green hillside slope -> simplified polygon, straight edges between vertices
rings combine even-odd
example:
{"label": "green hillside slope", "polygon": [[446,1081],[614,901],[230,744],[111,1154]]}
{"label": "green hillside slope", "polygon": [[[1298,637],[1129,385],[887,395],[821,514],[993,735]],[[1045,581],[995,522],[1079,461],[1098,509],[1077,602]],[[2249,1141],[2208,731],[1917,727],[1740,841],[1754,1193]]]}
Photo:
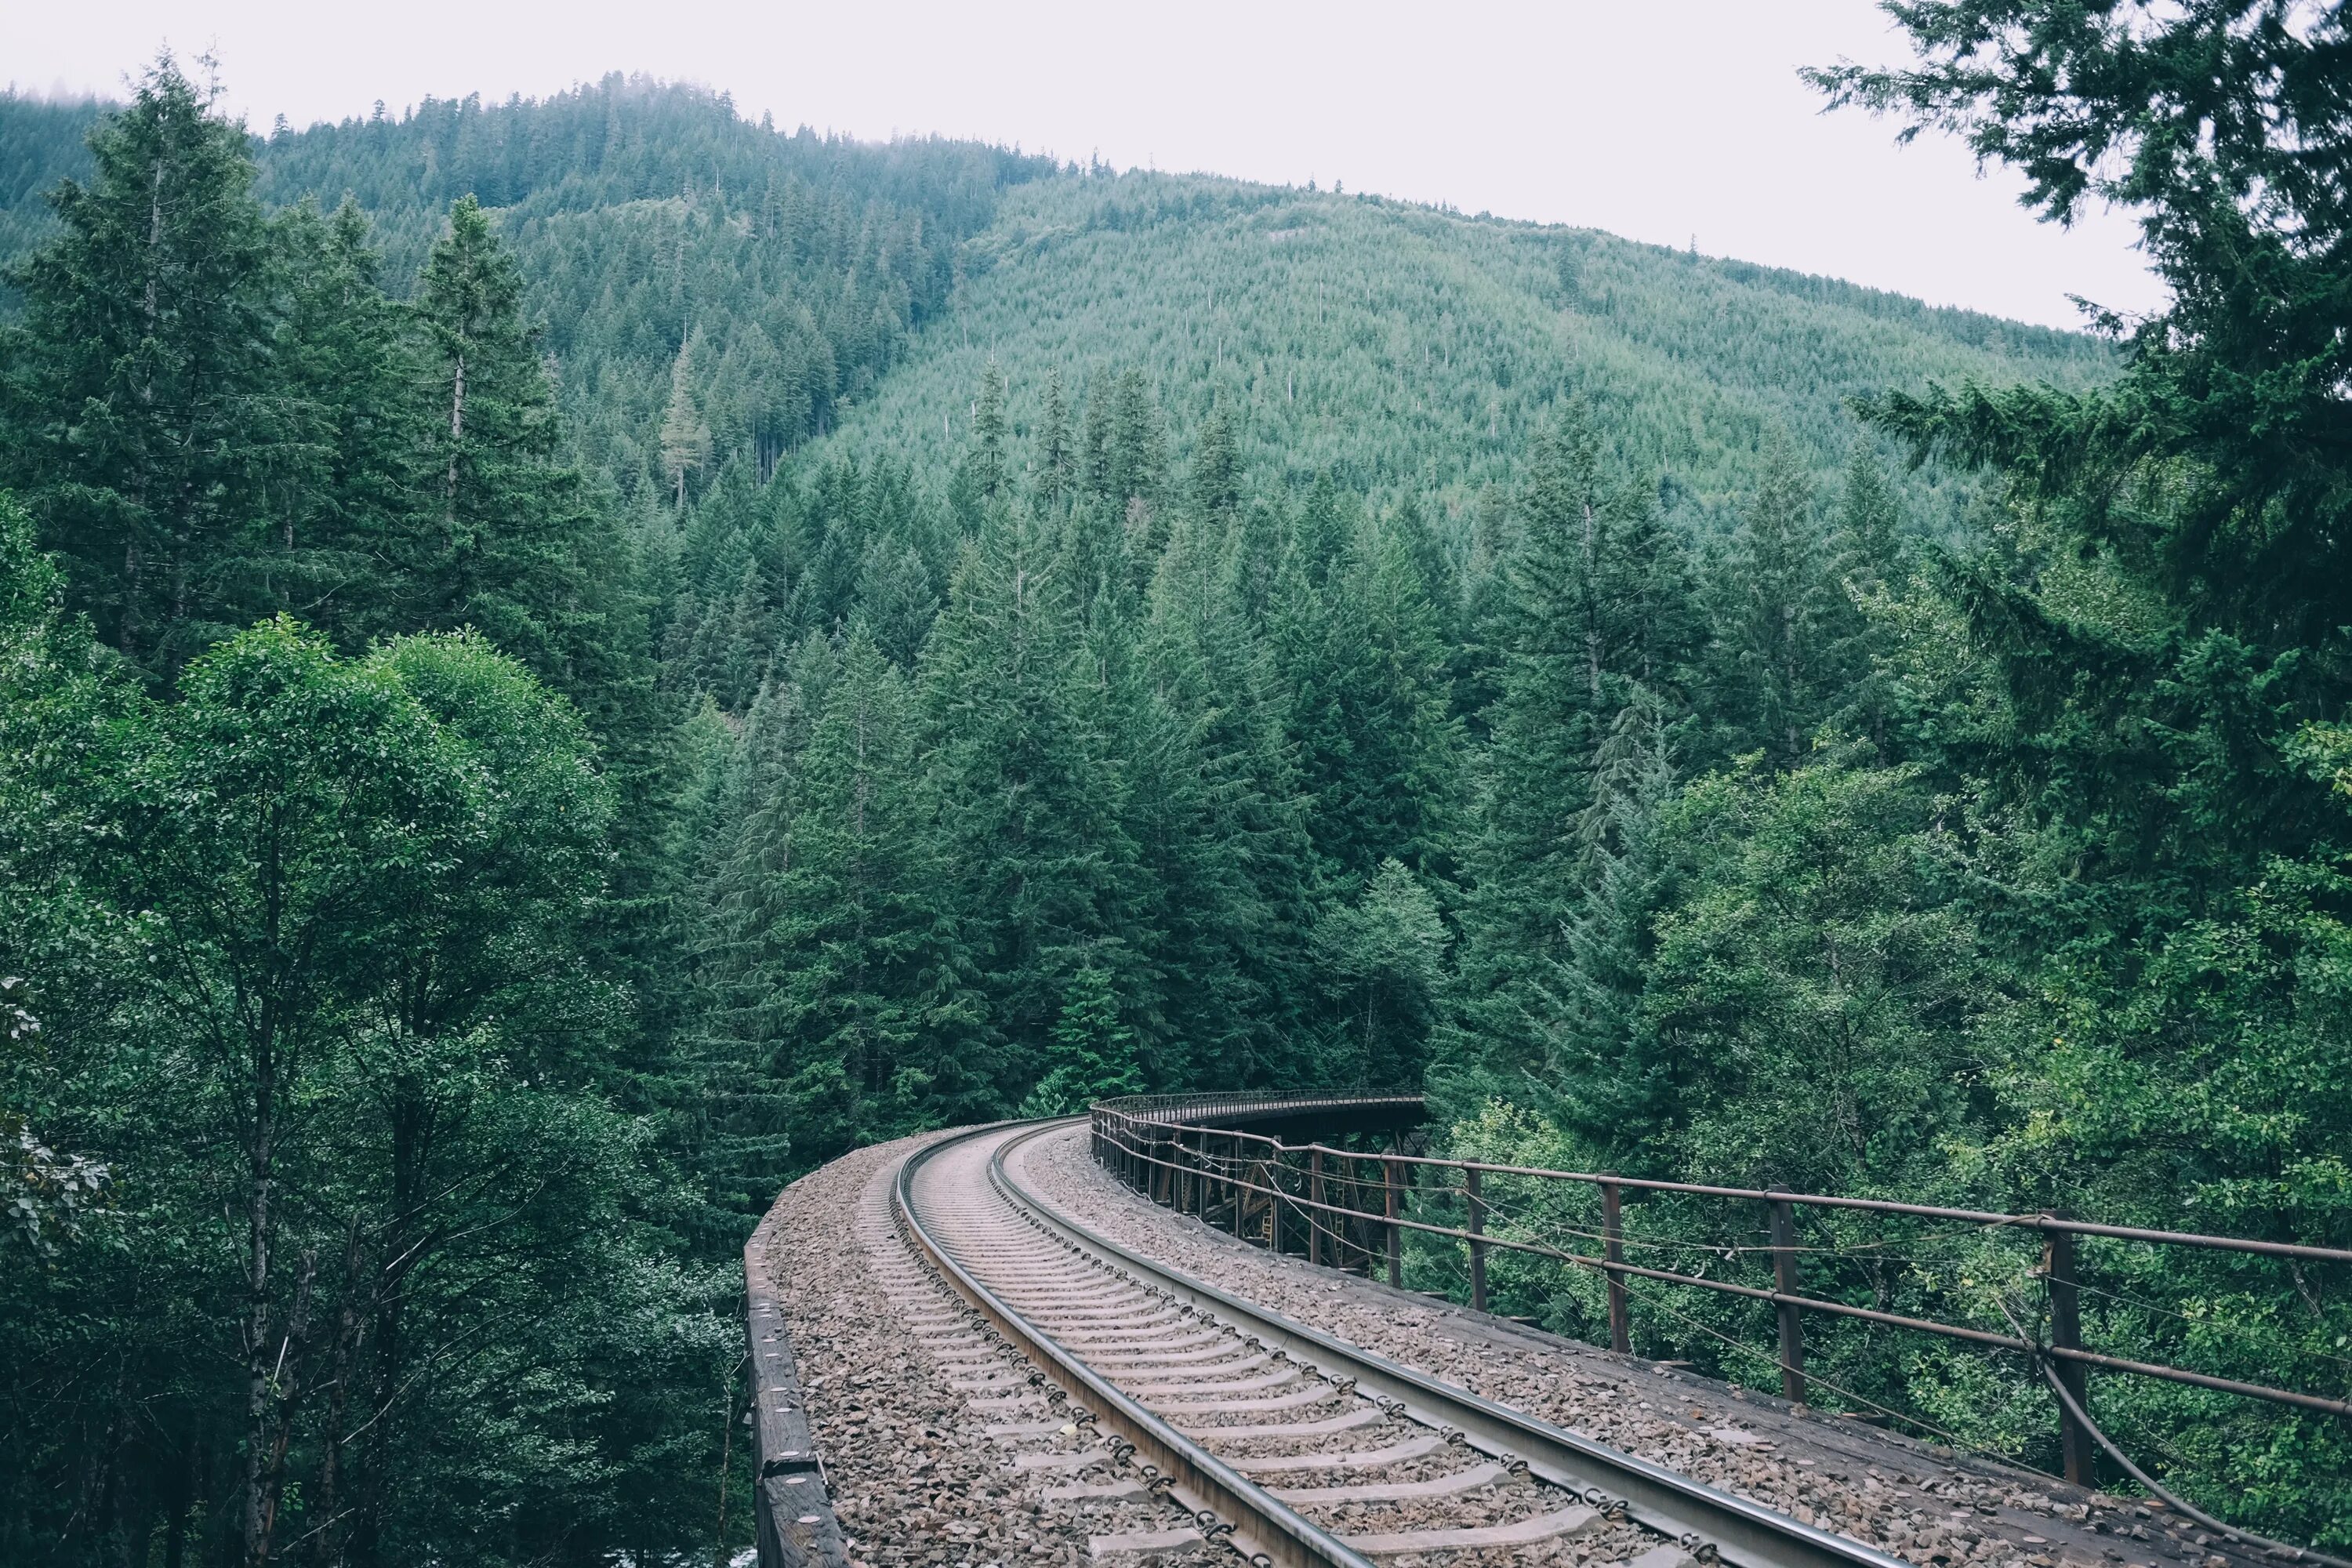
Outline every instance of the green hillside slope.
{"label": "green hillside slope", "polygon": [[[258,194],[273,204],[354,198],[375,224],[388,287],[402,292],[452,199],[476,193],[516,245],[584,453],[628,496],[663,486],[657,436],[680,350],[714,441],[708,474],[739,453],[764,477],[783,455],[835,426],[850,451],[887,450],[936,475],[962,449],[982,365],[992,356],[1007,376],[1014,433],[1034,424],[1047,372],[1059,371],[1074,398],[1107,370],[1139,368],[1153,384],[1181,451],[1210,406],[1235,415],[1244,469],[1257,485],[1297,485],[1328,469],[1347,489],[1417,493],[1454,512],[1480,485],[1505,479],[1546,406],[1580,391],[1627,472],[1653,474],[1692,520],[1726,518],[1770,427],[1786,426],[1826,478],[1855,431],[1843,401],[1855,392],[1969,377],[2082,385],[2111,374],[2105,344],[1827,279],[1632,243],[1592,230],[1510,223],[1370,198],[1161,174],[1095,178],[978,143],[927,141],[877,147],[750,124],[721,96],[616,78],[540,102],[431,101],[410,112],[276,133],[257,145]],[[13,252],[47,228],[39,193],[87,162],[78,143],[95,108],[0,97],[0,240]],[[1946,512],[1933,471],[1908,480],[1915,516],[1928,524]]]}
{"label": "green hillside slope", "polygon": [[1784,425],[1825,472],[1839,462],[1855,430],[1843,401],[1855,392],[1961,377],[2079,385],[2108,374],[2111,353],[2102,343],[1834,282],[1635,244],[1595,231],[1507,223],[1373,199],[1193,177],[1132,174],[1117,179],[1057,177],[1010,192],[993,225],[961,248],[963,281],[950,312],[843,428],[844,442],[913,457],[919,470],[942,468],[968,437],[971,397],[992,355],[1007,375],[1015,433],[1035,423],[1046,374],[1058,370],[1073,395],[1111,369],[1139,366],[1152,379],[1180,437],[1220,402],[1235,415],[1245,472],[1296,484],[1328,468],[1346,489],[1413,490],[1457,507],[1475,487],[1507,478],[1545,408],[1565,393],[1583,393],[1629,470],[1654,473],[1702,514],[1724,514],[1748,480],[1768,428]]}

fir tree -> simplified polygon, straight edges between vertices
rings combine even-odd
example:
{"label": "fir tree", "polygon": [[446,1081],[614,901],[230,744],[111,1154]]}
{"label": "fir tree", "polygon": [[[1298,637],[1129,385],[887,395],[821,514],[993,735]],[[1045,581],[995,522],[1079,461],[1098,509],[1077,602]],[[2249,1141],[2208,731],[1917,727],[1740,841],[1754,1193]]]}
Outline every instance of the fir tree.
{"label": "fir tree", "polygon": [[1051,1030],[1069,973],[1088,963],[1108,967],[1120,995],[1144,994],[1139,969],[1151,946],[1129,917],[1135,848],[1122,829],[1124,782],[1097,725],[1101,674],[1089,657],[1075,605],[1049,554],[1051,536],[1026,514],[1015,513],[967,549],[924,655],[920,685],[941,816],[940,835],[978,985],[990,1001],[988,1026],[998,1054],[974,1056],[945,1102],[968,1116],[1015,1103],[1044,1072]]}
{"label": "fir tree", "polygon": [[1835,692],[1834,622],[1844,602],[1829,577],[1824,539],[1814,514],[1811,487],[1784,436],[1776,435],[1767,445],[1756,488],[1723,561],[1719,594],[1725,626],[1723,682],[1731,703],[1727,715],[1735,752],[1760,746],[1779,767],[1793,766],[1808,752],[1813,729],[1825,717]]}
{"label": "fir tree", "polygon": [[1360,886],[1384,858],[1396,858],[1416,870],[1444,872],[1453,847],[1461,732],[1452,714],[1446,649],[1410,548],[1382,528],[1363,526],[1324,586],[1316,584],[1300,550],[1290,554],[1270,637],[1291,694],[1290,719],[1306,788],[1314,799],[1313,833],[1326,872],[1349,887]]}
{"label": "fir tree", "polygon": [[1656,838],[1675,786],[1664,703],[1638,687],[1594,752],[1591,799],[1576,822],[1574,838],[1582,900],[1563,922],[1559,952],[1537,973],[1528,990],[1542,1044],[1542,1079],[1566,1125],[1598,1147],[1626,1157],[1670,1109],[1672,1076],[1640,1014],[1654,949],[1652,920],[1666,902],[1667,858]]}
{"label": "fir tree", "polygon": [[1190,480],[1192,503],[1202,517],[1221,529],[1232,521],[1240,505],[1240,478],[1230,418],[1222,407],[1212,412],[1194,447]]}
{"label": "fir tree", "polygon": [[1357,1091],[1413,1081],[1420,1076],[1423,1047],[1433,1021],[1435,998],[1451,935],[1440,917],[1435,900],[1405,866],[1392,858],[1382,861],[1356,900],[1329,910],[1315,931],[1315,949],[1339,984],[1345,1010],[1340,1026],[1344,1067],[1338,1075]]}
{"label": "fir tree", "polygon": [[1138,1059],[1136,1032],[1122,1022],[1108,970],[1089,966],[1077,969],[1066,987],[1062,1008],[1052,1028],[1056,1062],[1024,1100],[1017,1114],[1026,1117],[1051,1117],[1082,1112],[1097,1100],[1141,1092],[1145,1086]]}
{"label": "fir tree", "polygon": [[157,675],[167,675],[260,607],[243,590],[262,575],[249,562],[275,545],[263,520],[308,508],[308,497],[268,498],[267,478],[291,459],[307,474],[315,415],[275,382],[276,270],[243,129],[214,113],[212,93],[191,83],[167,54],[141,79],[129,108],[90,132],[91,180],[62,182],[49,197],[59,225],[55,238],[7,275],[24,300],[24,324],[8,330],[1,359],[11,439],[0,445],[5,476],[41,522],[44,542],[65,552],[76,601],[90,610],[102,637]]}
{"label": "fir tree", "polygon": [[433,626],[475,625],[562,683],[572,629],[562,623],[582,586],[575,535],[584,528],[579,477],[560,459],[560,429],[545,371],[522,313],[522,279],[511,255],[492,231],[488,216],[471,195],[457,200],[419,279],[413,309],[432,423],[427,446],[436,505],[415,545],[412,569],[425,596],[421,620]]}
{"label": "fir tree", "polygon": [[1228,552],[1202,519],[1180,520],[1154,578],[1143,645],[1153,746],[1138,759],[1134,837],[1163,890],[1160,906],[1172,1060],[1158,1074],[1165,1082],[1181,1065],[1197,1080],[1213,1078],[1239,1084],[1302,1081],[1312,1068],[1295,1050],[1301,999],[1309,988],[1301,935],[1311,920],[1313,860],[1297,769],[1286,731],[1286,707],[1278,676],[1237,600]]}
{"label": "fir tree", "polygon": [[663,472],[672,489],[672,505],[682,513],[686,504],[688,477],[706,468],[711,460],[712,435],[696,402],[692,382],[693,364],[702,349],[702,332],[698,325],[681,345],[672,367],[669,398],[659,431],[660,458]]}
{"label": "fir tree", "polygon": [[973,406],[971,449],[968,459],[976,492],[983,502],[994,502],[1005,494],[1009,472],[1008,427],[1005,408],[1006,385],[1003,374],[992,359],[984,367]]}
{"label": "fir tree", "polygon": [[417,506],[418,475],[409,364],[397,307],[380,290],[379,260],[366,217],[348,199],[325,219],[307,202],[278,216],[272,227],[286,289],[274,353],[278,374],[289,389],[285,405],[304,416],[303,461],[287,464],[269,484],[278,549],[257,554],[248,567],[259,574],[241,598],[298,616],[326,631],[346,650],[356,650],[373,637],[404,628],[404,587],[392,572],[392,558]]}
{"label": "fir tree", "polygon": [[1069,412],[1060,373],[1056,370],[1050,373],[1045,384],[1043,411],[1036,438],[1036,466],[1032,495],[1040,507],[1051,511],[1071,496],[1080,481],[1080,456],[1070,425]]}

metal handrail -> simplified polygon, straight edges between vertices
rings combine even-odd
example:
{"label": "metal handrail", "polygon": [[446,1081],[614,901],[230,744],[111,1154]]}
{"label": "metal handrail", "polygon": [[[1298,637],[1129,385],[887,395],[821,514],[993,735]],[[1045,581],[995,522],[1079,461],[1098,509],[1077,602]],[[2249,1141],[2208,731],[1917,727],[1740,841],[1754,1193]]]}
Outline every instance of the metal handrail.
{"label": "metal handrail", "polygon": [[[1377,1156],[1402,1163],[1549,1179],[1629,1190],[1651,1191],[1935,1218],[1986,1226],[2234,1251],[2305,1260],[2352,1263],[2352,1249],[2104,1224],[2046,1214],[2016,1214],[1905,1203],[1900,1201],[1733,1187],[1397,1153]],[[1243,1096],[1171,1096],[1128,1097],[1097,1103],[1090,1109],[1098,1119],[1106,1115],[1137,1125],[1171,1130],[1213,1131],[1297,1152],[1318,1151],[1356,1159],[1371,1155],[1321,1144],[1288,1144],[1267,1136],[1185,1120],[1137,1115],[1128,1108],[1132,1100],[1168,1100],[1167,1110]],[[1384,1105],[1399,1096],[1361,1099],[1303,1096],[1286,1100],[1262,1096],[1247,1103],[1250,1110],[1306,1109],[1319,1105]],[[1233,1113],[1219,1103],[1218,1114]]]}
{"label": "metal handrail", "polygon": [[[1217,1122],[1282,1111],[1396,1108],[1400,1097],[1226,1095],[1127,1097],[1096,1104],[1088,1117],[1098,1159],[1115,1152],[1124,1175],[1158,1195],[1150,1171],[1167,1171],[1171,1202],[1188,1189],[1204,1210],[1211,1184],[1233,1198],[1236,1236],[1246,1194],[1310,1215],[1344,1215],[1386,1232],[1392,1277],[1402,1232],[1410,1230],[1467,1244],[1471,1254],[1474,1305],[1483,1307],[1484,1256],[1490,1247],[1538,1256],[1601,1272],[1609,1281],[1614,1348],[1625,1350],[1623,1281],[1632,1279],[1690,1287],[1769,1303],[1780,1313],[1783,1390],[1793,1400],[1801,1400],[1806,1387],[1797,1313],[1814,1311],[2048,1359],[2076,1379],[2085,1367],[2141,1375],[2344,1417],[2352,1417],[2352,1402],[2100,1353],[2081,1346],[2074,1309],[2073,1238],[2085,1236],[2164,1246],[2184,1246],[2305,1261],[2352,1262],[2352,1250],[2090,1222],[2049,1214],[2016,1215],[1882,1200],[1670,1182],[1339,1147],[1320,1142],[1295,1143]],[[2040,1233],[2051,1250],[2042,1271],[2066,1310],[2053,1314],[2053,1343],[1879,1310],[1805,1294],[1793,1287],[1796,1248],[1788,1216],[1800,1205],[1939,1219]],[[1775,1217],[1773,1254],[1777,1287],[1771,1289],[1625,1263],[1614,1211],[1615,1194],[1627,1189],[1762,1202]],[[1580,1183],[1601,1189],[1606,1208],[1605,1252],[1601,1258],[1485,1231],[1479,1178],[1488,1174]],[[1402,1166],[1459,1171],[1472,1217],[1468,1228],[1430,1224],[1403,1214],[1397,1173]],[[1321,1201],[1324,1182],[1386,1192],[1384,1213]],[[1312,1161],[1314,1193],[1292,1193],[1276,1177],[1298,1155]],[[1377,1183],[1324,1170],[1323,1160],[1379,1163],[1384,1178]],[[2074,1439],[2074,1419],[2062,1412],[2071,1479],[2085,1479]],[[1207,1149],[1212,1139],[1227,1146],[1223,1153]]]}

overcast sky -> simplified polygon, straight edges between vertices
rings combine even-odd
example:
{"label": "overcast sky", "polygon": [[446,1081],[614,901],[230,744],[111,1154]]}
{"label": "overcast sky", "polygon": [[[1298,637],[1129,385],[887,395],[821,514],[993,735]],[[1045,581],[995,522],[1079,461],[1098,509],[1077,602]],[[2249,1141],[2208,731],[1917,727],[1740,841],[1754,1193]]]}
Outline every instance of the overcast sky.
{"label": "overcast sky", "polygon": [[2018,182],[2000,169],[1979,177],[1963,148],[1938,137],[1898,149],[1893,125],[1850,111],[1826,117],[1794,72],[1801,64],[1901,59],[1901,45],[1868,0],[1557,0],[1545,4],[1293,4],[1207,0],[1149,7],[1023,0],[808,5],[800,0],[577,0],[521,5],[495,0],[410,0],[362,6],[308,0],[108,0],[97,5],[10,0],[0,5],[0,75],[30,90],[122,92],[125,78],[166,42],[184,56],[216,52],[232,108],[263,130],[281,112],[297,126],[434,97],[541,95],[618,68],[726,89],[745,112],[868,138],[930,132],[982,137],[1075,158],[1360,189],[1518,218],[1591,226],[1636,238],[1816,272],[2053,325],[2078,322],[2069,294],[2134,310],[2160,300],[2121,216],[2101,216],[2070,232],[2036,223],[2013,203]]}

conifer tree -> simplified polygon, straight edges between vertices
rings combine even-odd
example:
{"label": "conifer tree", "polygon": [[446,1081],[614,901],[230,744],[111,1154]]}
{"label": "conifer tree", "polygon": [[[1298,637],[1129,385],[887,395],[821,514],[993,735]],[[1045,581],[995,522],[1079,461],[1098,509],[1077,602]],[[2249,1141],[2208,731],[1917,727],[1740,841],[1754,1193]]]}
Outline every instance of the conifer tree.
{"label": "conifer tree", "polygon": [[431,429],[427,439],[434,507],[415,542],[412,568],[425,595],[420,620],[435,627],[474,624],[562,684],[575,639],[562,619],[583,586],[575,537],[586,529],[579,476],[560,458],[561,432],[547,376],[522,312],[522,279],[515,262],[474,196],[459,198],[420,276],[414,306]]}
{"label": "conifer tree", "polygon": [[870,542],[859,570],[858,606],[866,632],[884,655],[903,669],[911,671],[940,607],[929,568],[913,544],[885,534]]}
{"label": "conifer tree", "polygon": [[975,400],[972,419],[972,444],[969,459],[974,486],[982,502],[994,502],[1005,494],[1009,472],[1008,427],[1005,407],[1006,387],[1003,374],[992,359],[984,366]]}
{"label": "conifer tree", "polygon": [[920,687],[940,816],[940,838],[977,984],[989,1000],[991,1052],[966,1055],[969,1069],[942,1100],[967,1116],[1014,1103],[1042,1074],[1068,975],[1087,964],[1106,969],[1119,996],[1145,995],[1144,954],[1152,945],[1131,918],[1133,846],[1122,828],[1124,780],[1096,724],[1101,676],[1090,664],[1076,605],[1051,556],[1052,536],[1024,512],[1013,512],[967,548],[923,658]]}
{"label": "conifer tree", "polygon": [[670,395],[658,436],[662,470],[672,489],[672,507],[682,514],[686,504],[688,475],[698,474],[711,463],[712,434],[696,401],[692,381],[693,363],[702,350],[703,332],[698,325],[681,345],[672,365]]}
{"label": "conifer tree", "polygon": [[1385,858],[1355,900],[1329,910],[1315,931],[1314,946],[1340,987],[1345,1010],[1340,1020],[1342,1079],[1358,1090],[1414,1081],[1420,1075],[1423,1047],[1434,1017],[1435,999],[1451,936],[1428,889],[1398,859]]}
{"label": "conifer tree", "polygon": [[1062,1007],[1052,1029],[1056,1062],[1024,1100],[1018,1113],[1025,1117],[1050,1117],[1082,1112],[1096,1100],[1141,1092],[1146,1085],[1139,1065],[1137,1033],[1121,1020],[1108,971],[1085,966],[1074,973],[1066,987]]}
{"label": "conifer tree", "polygon": [[1651,922],[1667,900],[1668,858],[1658,841],[1660,818],[1675,787],[1664,705],[1648,689],[1637,687],[1594,754],[1591,797],[1574,826],[1581,901],[1563,921],[1559,951],[1536,972],[1528,991],[1541,1038],[1542,1080],[1567,1125],[1595,1147],[1630,1154],[1671,1106],[1671,1079],[1640,1014],[1655,944]]}
{"label": "conifer tree", "polygon": [[1884,618],[1888,599],[1905,591],[1909,571],[1898,503],[1865,442],[1857,439],[1850,452],[1834,528],[1829,542],[1830,570],[1837,594],[1829,616],[1834,640],[1831,658],[1840,689],[1830,721],[1843,732],[1866,741],[1884,752],[1900,699],[1900,683],[1889,669],[1899,651]]}
{"label": "conifer tree", "polygon": [[1079,453],[1070,424],[1069,411],[1059,369],[1048,374],[1036,443],[1036,469],[1032,496],[1041,508],[1050,510],[1060,506],[1075,490],[1079,482]]}
{"label": "conifer tree", "polygon": [[1825,540],[1814,513],[1811,485],[1784,434],[1777,434],[1767,443],[1756,487],[1721,563],[1717,593],[1723,635],[1722,691],[1730,699],[1726,719],[1734,752],[1761,747],[1778,768],[1796,765],[1809,749],[1813,730],[1826,715],[1836,692],[1836,619],[1844,602],[1830,578]]}
{"label": "conifer tree", "polygon": [[1154,579],[1143,646],[1155,745],[1138,758],[1135,837],[1160,887],[1172,1068],[1187,1063],[1192,1076],[1244,1083],[1299,1081],[1312,1069],[1295,1050],[1300,1003],[1309,989],[1301,937],[1313,918],[1313,862],[1297,768],[1289,745],[1281,681],[1238,601],[1228,552],[1202,519],[1180,519]]}
{"label": "conifer tree", "polygon": [[1089,385],[1078,444],[1077,463],[1079,481],[1087,492],[1122,510],[1125,498],[1116,495],[1111,457],[1113,414],[1117,385],[1115,378],[1099,377]]}
{"label": "conifer tree", "polygon": [[1543,427],[1530,451],[1517,504],[1521,529],[1509,555],[1497,567],[1504,587],[1487,638],[1499,653],[1496,701],[1487,716],[1492,740],[1479,764],[1476,829],[1465,856],[1473,884],[1462,982],[1474,1011],[1493,1003],[1485,1031],[1496,1044],[1517,1037],[1523,1008],[1516,988],[1557,945],[1561,920],[1579,891],[1572,827],[1589,800],[1589,769],[1603,715],[1606,637],[1598,557],[1605,535],[1597,441],[1573,405]]}
{"label": "conifer tree", "polygon": [[974,1078],[961,1048],[972,1018],[932,827],[932,806],[919,763],[917,717],[908,679],[884,657],[861,625],[852,626],[813,722],[797,776],[789,853],[773,896],[780,917],[762,935],[775,1070],[793,1100],[802,1162],[823,1160],[859,1142],[952,1117],[986,1103],[987,1083]]}
{"label": "conifer tree", "polygon": [[1321,588],[1345,562],[1354,546],[1361,514],[1353,497],[1342,494],[1328,468],[1318,473],[1296,521],[1293,538],[1298,565],[1309,584]]}
{"label": "conifer tree", "polygon": [[7,329],[0,378],[12,439],[0,443],[0,472],[41,522],[44,544],[65,552],[76,601],[90,610],[102,637],[157,675],[168,675],[258,607],[221,589],[250,585],[258,573],[240,565],[275,543],[257,528],[272,513],[266,480],[309,433],[310,412],[278,395],[272,361],[277,282],[266,220],[251,192],[254,174],[243,130],[213,111],[213,92],[192,83],[167,54],[142,78],[130,106],[90,133],[91,180],[62,182],[49,198],[59,223],[55,238],[7,275],[25,302],[23,325]]}
{"label": "conifer tree", "polygon": [[308,201],[279,216],[271,226],[285,287],[273,356],[289,416],[303,419],[303,461],[286,464],[269,485],[277,548],[256,555],[246,601],[299,616],[351,651],[375,636],[406,628],[398,615],[406,595],[392,573],[392,557],[415,511],[419,480],[410,371],[398,309],[380,289],[378,253],[365,216],[348,199],[324,219]]}
{"label": "conifer tree", "polygon": [[1213,410],[1203,426],[1193,450],[1191,477],[1191,500],[1200,517],[1221,530],[1232,521],[1240,505],[1240,478],[1231,421],[1223,407]]}
{"label": "conifer tree", "polygon": [[1119,375],[1113,385],[1106,456],[1106,494],[1123,508],[1139,501],[1149,507],[1159,504],[1167,465],[1166,437],[1163,419],[1147,377],[1140,369],[1129,367]]}
{"label": "conifer tree", "polygon": [[1306,787],[1314,801],[1313,833],[1325,872],[1347,887],[1361,886],[1384,858],[1396,858],[1415,870],[1444,872],[1453,848],[1461,732],[1452,714],[1446,649],[1411,550],[1385,529],[1363,525],[1323,585],[1317,584],[1303,549],[1293,549],[1286,569],[1270,639],[1291,693],[1290,720]]}
{"label": "conifer tree", "polygon": [[1612,497],[1603,493],[1598,443],[1580,406],[1569,405],[1533,443],[1517,504],[1519,526],[1497,565],[1478,639],[1490,653],[1496,699],[1485,715],[1491,738],[1477,764],[1475,823],[1463,852],[1472,884],[1463,916],[1465,940],[1457,983],[1458,1021],[1486,1060],[1520,1068],[1537,1064],[1545,1047],[1529,1023],[1545,1011],[1534,991],[1567,957],[1562,945],[1602,868],[1579,848],[1578,827],[1595,803],[1593,774],[1603,737],[1623,710],[1656,714],[1685,680],[1700,636],[1684,549],[1643,488]]}

